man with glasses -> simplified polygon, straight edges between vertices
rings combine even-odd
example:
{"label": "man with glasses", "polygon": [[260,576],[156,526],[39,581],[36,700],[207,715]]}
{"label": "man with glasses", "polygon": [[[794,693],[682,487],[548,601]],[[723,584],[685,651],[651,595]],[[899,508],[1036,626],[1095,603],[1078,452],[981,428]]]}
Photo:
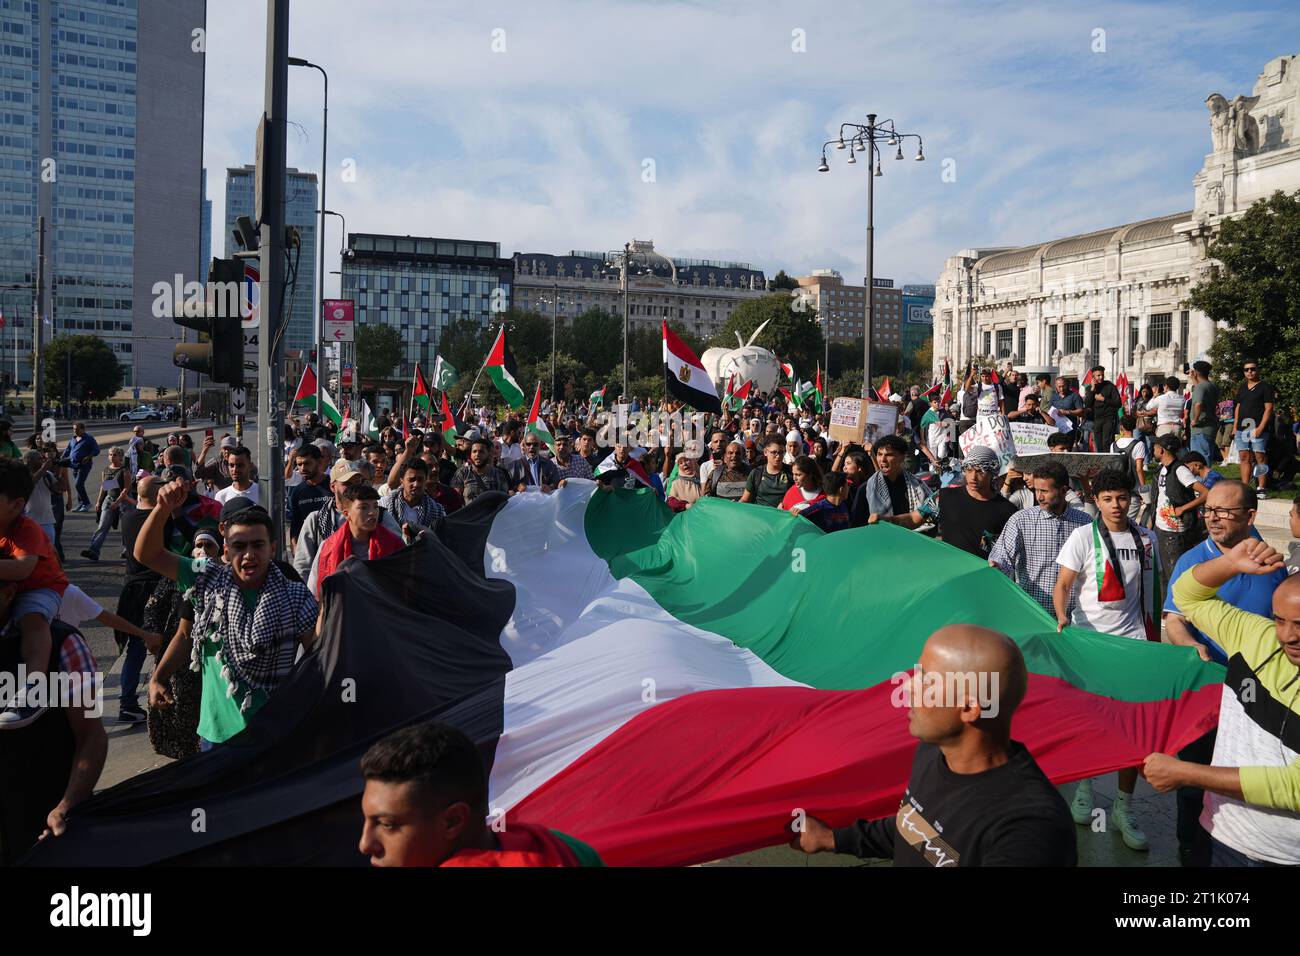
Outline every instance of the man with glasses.
{"label": "man with glasses", "polygon": [[530,433],[521,441],[522,457],[510,463],[507,469],[512,491],[516,493],[534,489],[547,493],[553,492],[558,485],[560,478],[555,464],[540,455],[541,441],[536,435]]}
{"label": "man with glasses", "polygon": [[584,457],[574,453],[572,437],[566,432],[561,432],[555,436],[555,458],[554,462],[558,476],[561,481],[570,478],[593,479],[592,468]]}
{"label": "man with glasses", "polygon": [[1233,429],[1240,458],[1240,472],[1242,480],[1247,482],[1257,468],[1257,494],[1260,499],[1266,499],[1268,459],[1267,452],[1276,399],[1276,390],[1269,384],[1261,380],[1258,362],[1248,361],[1242,366],[1246,378],[1235,396]]}
{"label": "man with glasses", "polygon": [[764,467],[754,468],[746,478],[746,488],[740,499],[741,503],[756,503],[767,507],[778,508],[792,484],[793,479],[790,467],[784,463],[784,440],[779,434],[771,434],[763,440]]}
{"label": "man with glasses", "polygon": [[[1163,610],[1164,642],[1194,648],[1203,660],[1225,664],[1229,661],[1222,647],[1191,623],[1181,612],[1175,599],[1172,584],[1190,568],[1217,558],[1248,538],[1261,538],[1254,527],[1257,499],[1255,491],[1243,482],[1224,479],[1209,490],[1204,511],[1210,537],[1183,554],[1174,566]],[[1198,787],[1179,787],[1177,799],[1177,829],[1180,857],[1185,866],[1209,866],[1211,847],[1209,836],[1198,823],[1205,791]],[[1288,577],[1284,569],[1268,574],[1237,574],[1218,589],[1218,597],[1229,605],[1271,619],[1274,590]],[[1216,733],[1212,731],[1182,750],[1178,759],[1208,766],[1214,751]]]}

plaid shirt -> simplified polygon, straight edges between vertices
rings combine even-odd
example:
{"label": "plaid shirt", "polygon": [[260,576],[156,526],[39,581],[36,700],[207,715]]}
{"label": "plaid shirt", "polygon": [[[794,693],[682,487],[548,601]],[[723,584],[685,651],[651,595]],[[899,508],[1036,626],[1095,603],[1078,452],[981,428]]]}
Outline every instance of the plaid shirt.
{"label": "plaid shirt", "polygon": [[480,475],[471,464],[465,464],[457,470],[450,483],[453,488],[460,491],[466,504],[485,491],[495,490],[509,493],[511,487],[509,477],[504,469],[493,465],[488,466],[485,474]]}
{"label": "plaid shirt", "polygon": [[92,701],[98,689],[98,679],[95,659],[82,635],[76,630],[69,628],[60,645],[59,656],[59,669],[62,673],[72,676],[74,680],[69,681],[66,688],[68,692],[66,699],[59,701],[64,706],[70,706],[76,701],[78,692],[82,701]]}
{"label": "plaid shirt", "polygon": [[[1017,512],[1008,521],[990,553],[989,560],[1014,581],[1031,597],[1055,617],[1053,593],[1059,575],[1058,554],[1075,529],[1092,522],[1086,513],[1069,506],[1060,517],[1039,506]],[[1073,609],[1072,599],[1066,615]]]}
{"label": "plaid shirt", "polygon": [[573,452],[567,465],[560,465],[558,458],[552,459],[561,479],[572,478],[592,479],[594,477],[591,465],[579,454]]}

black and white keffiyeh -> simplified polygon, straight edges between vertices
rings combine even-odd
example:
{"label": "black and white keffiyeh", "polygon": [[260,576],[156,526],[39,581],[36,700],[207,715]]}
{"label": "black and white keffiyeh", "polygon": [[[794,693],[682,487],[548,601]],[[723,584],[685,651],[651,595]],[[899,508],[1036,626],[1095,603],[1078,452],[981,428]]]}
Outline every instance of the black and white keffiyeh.
{"label": "black and white keffiyeh", "polygon": [[312,626],[318,614],[318,604],[305,584],[289,580],[275,563],[270,566],[254,610],[248,609],[229,565],[212,562],[200,572],[194,585],[185,595],[195,608],[194,641],[190,669],[200,671],[205,641],[218,646],[216,657],[222,666],[221,673],[227,684],[227,696],[240,699],[241,712],[251,707],[254,690],[270,693],[291,670],[297,652],[296,639]]}

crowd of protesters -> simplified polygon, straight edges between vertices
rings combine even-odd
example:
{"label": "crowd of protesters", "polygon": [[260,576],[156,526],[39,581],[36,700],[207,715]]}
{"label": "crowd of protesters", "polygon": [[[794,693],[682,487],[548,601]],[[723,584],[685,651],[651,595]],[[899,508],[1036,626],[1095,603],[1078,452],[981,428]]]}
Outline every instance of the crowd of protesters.
{"label": "crowd of protesters", "polygon": [[[94,486],[99,447],[80,425],[64,451],[38,442],[23,456],[1,424],[0,486],[0,613],[10,621],[5,654],[35,670],[75,672],[94,682],[94,662],[76,627],[92,619],[111,621],[125,658],[117,720],[146,723],[155,751],[174,759],[218,747],[243,731],[317,637],[321,582],[350,559],[375,560],[409,545],[485,491],[547,494],[575,479],[596,479],[601,490],[647,489],[680,513],[710,498],[782,511],[829,532],[888,523],[943,541],[1003,572],[1040,605],[1056,625],[1187,646],[1208,661],[1240,658],[1276,691],[1281,715],[1263,729],[1236,715],[1175,758],[1157,754],[1121,773],[1110,820],[1128,847],[1148,847],[1131,797],[1140,771],[1160,790],[1178,789],[1180,853],[1188,865],[1300,864],[1300,763],[1284,718],[1297,708],[1300,626],[1297,560],[1273,553],[1252,529],[1259,499],[1282,488],[1294,473],[1294,439],[1253,362],[1228,413],[1204,363],[1194,365],[1188,396],[1177,379],[1133,395],[1094,368],[1080,393],[1064,379],[970,367],[954,396],[949,385],[880,396],[898,409],[896,430],[866,443],[832,440],[828,413],[760,396],[716,416],[698,416],[672,402],[631,399],[610,416],[596,403],[543,403],[540,429],[486,406],[469,411],[446,433],[425,414],[380,417],[373,435],[309,415],[286,426],[283,518],[289,561],[275,560],[274,529],[248,447],[209,428],[197,450],[188,434],[171,434],[160,448],[138,427],[128,445],[111,447]],[[540,865],[592,863],[590,848],[565,835],[530,829],[511,848],[473,822],[484,797],[482,775],[466,762],[466,743],[453,728],[425,725],[376,745],[364,762],[366,823],[360,849],[376,863],[441,863],[509,850]],[[1039,802],[1042,834],[993,846],[973,837],[968,860],[1074,863],[1074,844],[1060,832],[1061,814],[1091,825],[1096,808],[1090,780],[1080,783],[1067,809],[1002,723],[981,736],[996,759],[1012,759]],[[53,810],[5,826],[27,838],[60,830],[69,805],[89,794],[104,760],[97,720],[69,718],[56,756],[44,760],[41,793]],[[127,566],[115,616],[84,597],[63,573],[59,528],[64,510],[96,512],[96,531],[82,557],[97,561],[116,527]],[[1056,426],[1047,460],[1023,474],[991,448],[959,441],[980,419],[995,416]],[[845,832],[813,827],[795,847],[905,858],[896,832],[865,825]],[[448,814],[464,816],[452,845],[397,845],[381,822],[401,813],[446,827]],[[1227,413],[1246,482],[1225,480],[1215,469],[1225,450],[1219,424]],[[0,729],[50,728],[36,708],[19,699],[0,711]],[[441,769],[456,783],[433,806],[413,780]],[[913,769],[941,791],[941,734]],[[949,656],[989,637],[969,629],[931,638]],[[1108,452],[1107,468],[1076,479],[1070,452]],[[1024,662],[998,642],[995,665],[1014,679]],[[137,701],[145,654],[155,655],[146,710]],[[1300,505],[1294,505],[1291,532],[1300,537]]]}

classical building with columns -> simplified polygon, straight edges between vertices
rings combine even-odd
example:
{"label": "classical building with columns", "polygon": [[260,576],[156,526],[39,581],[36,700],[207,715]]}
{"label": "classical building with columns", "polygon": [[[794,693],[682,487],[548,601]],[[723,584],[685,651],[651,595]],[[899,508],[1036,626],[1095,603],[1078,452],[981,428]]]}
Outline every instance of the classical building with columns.
{"label": "classical building with columns", "polygon": [[1207,98],[1213,147],[1193,181],[1193,209],[1018,248],[965,249],[948,259],[936,283],[934,319],[936,373],[941,373],[945,356],[957,371],[970,359],[1010,361],[1022,368],[1052,368],[1072,379],[1094,365],[1104,365],[1110,378],[1123,371],[1134,382],[1157,381],[1207,354],[1215,333],[1215,324],[1203,314],[1183,305],[1192,287],[1210,276],[1215,265],[1206,252],[1222,220],[1242,214],[1252,203],[1275,192],[1300,190],[1300,56],[1276,57],[1265,66],[1250,96],[1238,95],[1231,102],[1216,92]]}

